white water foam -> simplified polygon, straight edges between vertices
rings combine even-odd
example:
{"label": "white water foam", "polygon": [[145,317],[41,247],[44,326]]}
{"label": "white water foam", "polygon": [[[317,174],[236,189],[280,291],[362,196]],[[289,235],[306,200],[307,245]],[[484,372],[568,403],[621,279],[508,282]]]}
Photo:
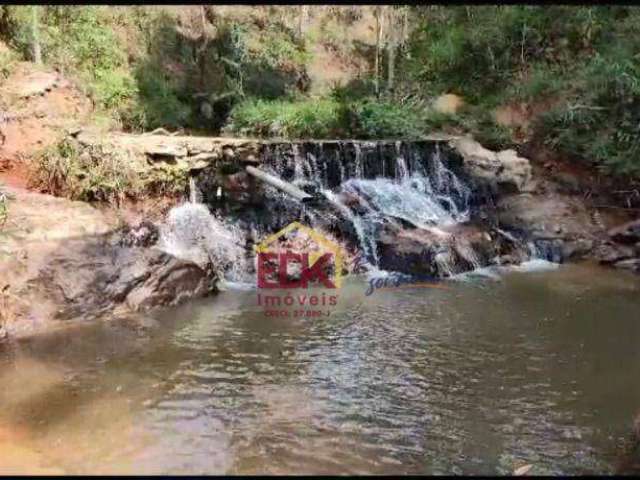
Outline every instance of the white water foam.
{"label": "white water foam", "polygon": [[211,214],[206,206],[198,203],[186,203],[170,210],[169,214],[160,229],[160,235],[159,248],[168,253],[178,258],[196,263],[204,268],[210,263],[230,280],[238,280],[246,276],[247,266],[247,260],[245,250],[245,235],[239,227],[230,223],[217,218]]}

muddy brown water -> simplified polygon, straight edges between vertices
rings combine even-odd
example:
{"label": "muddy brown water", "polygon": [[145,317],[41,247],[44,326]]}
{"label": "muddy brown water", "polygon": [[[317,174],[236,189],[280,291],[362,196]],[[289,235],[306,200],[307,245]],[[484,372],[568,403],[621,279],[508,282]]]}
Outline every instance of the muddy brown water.
{"label": "muddy brown water", "polygon": [[584,265],[563,267],[550,271],[504,273],[499,279],[482,278],[450,283],[447,289],[409,287],[384,289],[365,297],[365,281],[350,279],[340,291],[340,300],[330,316],[319,318],[266,317],[256,300],[257,291],[226,291],[217,297],[167,312],[144,324],[107,321],[0,346],[0,473],[234,473],[348,473],[507,474],[524,465],[533,465],[531,474],[612,473],[618,445],[630,428],[631,418],[640,408],[640,277]]}

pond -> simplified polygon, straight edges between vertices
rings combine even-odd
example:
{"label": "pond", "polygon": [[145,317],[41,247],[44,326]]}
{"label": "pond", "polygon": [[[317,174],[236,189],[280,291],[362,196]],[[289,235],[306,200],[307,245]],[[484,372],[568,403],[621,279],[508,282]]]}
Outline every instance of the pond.
{"label": "pond", "polygon": [[253,289],[228,290],[215,297],[156,315],[142,322],[113,321],[76,327],[0,346],[0,473],[284,474],[289,473],[330,474],[509,474],[522,465],[532,465],[531,474],[612,473],[619,443],[628,434],[634,414],[640,410],[640,321],[640,279],[633,275],[586,265],[569,265],[537,271],[516,270],[446,282],[446,288],[403,285],[365,295],[367,279],[348,278],[330,315],[320,317],[266,316]]}

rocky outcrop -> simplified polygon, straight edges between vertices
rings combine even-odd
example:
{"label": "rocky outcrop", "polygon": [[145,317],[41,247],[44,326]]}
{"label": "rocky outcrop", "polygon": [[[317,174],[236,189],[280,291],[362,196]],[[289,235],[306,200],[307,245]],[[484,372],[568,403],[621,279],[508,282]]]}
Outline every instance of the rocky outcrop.
{"label": "rocky outcrop", "polygon": [[602,229],[592,217],[582,201],[576,198],[550,192],[542,194],[516,194],[504,196],[498,199],[496,203],[496,220],[502,229],[521,232],[537,246],[540,254],[549,260],[556,261],[576,260],[584,257],[590,253],[601,237]]}
{"label": "rocky outcrop", "polygon": [[65,248],[52,254],[47,265],[41,269],[34,282],[42,285],[41,290],[49,301],[59,306],[54,318],[64,320],[78,318],[97,317],[113,311],[116,307],[124,305],[135,311],[147,310],[154,307],[175,305],[187,299],[204,296],[215,291],[216,276],[210,266],[202,268],[194,263],[176,258],[154,247],[136,246],[123,247],[120,242],[121,234],[117,232],[103,237],[73,240]]}
{"label": "rocky outcrop", "polygon": [[454,114],[458,112],[465,104],[463,98],[457,95],[453,94],[443,94],[436,98],[433,102],[432,108],[436,111],[440,113],[447,114]]}
{"label": "rocky outcrop", "polygon": [[136,227],[117,227],[117,222],[107,214],[87,204],[10,188],[13,199],[9,207],[9,219],[0,233],[0,322],[2,332],[14,336],[26,335],[66,324],[70,321],[80,321],[114,314],[149,310],[156,307],[175,305],[188,299],[208,295],[216,290],[217,273],[210,263],[199,265],[187,259],[178,258],[163,251],[158,247],[159,235],[157,227],[148,221]]}
{"label": "rocky outcrop", "polygon": [[495,232],[489,232],[484,227],[471,224],[458,224],[447,228],[434,228],[430,229],[416,228],[387,227],[380,237],[379,242],[380,266],[384,270],[400,272],[421,277],[441,278],[493,264],[514,263],[520,260],[519,244],[511,242]]}
{"label": "rocky outcrop", "polygon": [[490,185],[494,191],[505,191],[509,192],[520,191],[531,191],[534,186],[532,178],[532,169],[528,160],[518,156],[514,150],[504,150],[497,153],[487,149],[470,137],[459,137],[450,141],[450,145],[463,157],[464,161],[463,167],[468,175],[480,182]]}

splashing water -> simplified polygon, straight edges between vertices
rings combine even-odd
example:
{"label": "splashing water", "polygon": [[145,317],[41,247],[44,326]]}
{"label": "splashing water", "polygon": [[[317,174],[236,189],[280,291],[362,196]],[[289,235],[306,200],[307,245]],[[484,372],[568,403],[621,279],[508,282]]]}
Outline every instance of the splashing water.
{"label": "splashing water", "polygon": [[205,205],[196,203],[186,203],[172,209],[169,213],[165,222],[160,229],[160,237],[159,248],[168,253],[178,258],[196,263],[204,268],[210,264],[229,280],[240,280],[246,275],[248,263],[245,252],[245,235],[238,226],[221,220],[212,215]]}

